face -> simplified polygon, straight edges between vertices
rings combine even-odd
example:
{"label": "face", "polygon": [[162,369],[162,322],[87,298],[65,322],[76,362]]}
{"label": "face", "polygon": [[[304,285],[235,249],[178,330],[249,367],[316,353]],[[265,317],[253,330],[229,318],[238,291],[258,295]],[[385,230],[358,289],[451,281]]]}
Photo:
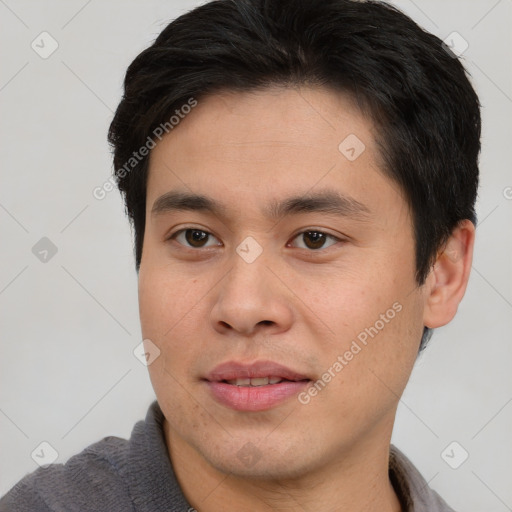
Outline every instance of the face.
{"label": "face", "polygon": [[149,353],[159,354],[149,366],[151,380],[165,417],[168,438],[187,447],[213,468],[234,474],[283,478],[333,466],[341,458],[372,447],[388,448],[396,407],[415,361],[423,327],[424,294],[415,281],[415,252],[410,212],[398,186],[383,174],[376,142],[376,129],[347,97],[322,88],[277,88],[248,93],[224,92],[202,99],[187,117],[157,144],[150,156],[145,234],[139,277],[140,318]]}

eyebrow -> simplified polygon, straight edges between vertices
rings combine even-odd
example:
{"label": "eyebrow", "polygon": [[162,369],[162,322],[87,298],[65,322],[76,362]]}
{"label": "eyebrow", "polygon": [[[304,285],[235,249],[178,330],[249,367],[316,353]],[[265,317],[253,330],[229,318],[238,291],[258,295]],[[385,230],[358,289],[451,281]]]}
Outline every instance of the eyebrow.
{"label": "eyebrow", "polygon": [[[279,201],[272,201],[263,212],[268,218],[275,219],[289,215],[305,213],[326,213],[344,217],[349,217],[364,220],[371,212],[367,206],[351,197],[332,190],[327,190],[302,196],[295,196]],[[162,195],[155,200],[151,211],[151,215],[158,215],[175,211],[196,211],[208,213],[221,217],[226,217],[227,206],[208,196],[176,191],[172,191]]]}

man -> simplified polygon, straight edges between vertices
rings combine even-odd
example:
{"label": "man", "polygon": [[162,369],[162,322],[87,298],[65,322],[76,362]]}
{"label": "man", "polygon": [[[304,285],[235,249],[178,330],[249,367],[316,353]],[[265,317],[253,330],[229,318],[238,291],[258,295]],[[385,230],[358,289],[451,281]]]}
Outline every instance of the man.
{"label": "man", "polygon": [[110,128],[116,176],[134,229],[141,323],[150,375],[157,399],[144,421],[137,424],[129,441],[106,437],[63,464],[40,469],[17,484],[0,503],[0,510],[225,511],[311,510],[332,511],[451,511],[397,447],[389,446],[396,410],[419,351],[424,348],[432,331],[453,319],[468,282],[474,239],[480,129],[479,101],[459,61],[433,36],[388,4],[343,0],[217,0],[179,17],[130,65],[125,78],[125,93]]}

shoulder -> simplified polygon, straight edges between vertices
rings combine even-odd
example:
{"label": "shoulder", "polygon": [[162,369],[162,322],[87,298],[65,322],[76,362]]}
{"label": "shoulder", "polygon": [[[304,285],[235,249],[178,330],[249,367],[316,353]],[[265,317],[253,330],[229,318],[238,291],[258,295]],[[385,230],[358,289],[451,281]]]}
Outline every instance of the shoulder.
{"label": "shoulder", "polygon": [[72,457],[64,464],[55,464],[40,468],[25,477],[12,488],[0,501],[0,512],[14,511],[21,512],[49,512],[65,510],[74,511],[97,510],[133,510],[126,481],[123,477],[128,461],[129,441],[116,437],[108,437],[88,447],[80,453]]}
{"label": "shoulder", "polygon": [[422,512],[455,512],[436,492],[429,487],[427,482],[410,460],[397,448],[391,444],[390,449],[390,478],[402,504],[403,509],[407,511]]}

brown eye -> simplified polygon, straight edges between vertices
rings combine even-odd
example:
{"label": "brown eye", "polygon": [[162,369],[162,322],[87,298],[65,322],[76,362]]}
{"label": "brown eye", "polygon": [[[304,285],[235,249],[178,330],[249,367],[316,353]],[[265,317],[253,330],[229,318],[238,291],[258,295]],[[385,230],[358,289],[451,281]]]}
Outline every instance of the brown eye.
{"label": "brown eye", "polygon": [[313,231],[309,231],[304,233],[303,234],[303,239],[307,247],[313,249],[319,249],[324,245],[326,237],[325,234],[319,232]]}
{"label": "brown eye", "polygon": [[191,245],[195,247],[202,247],[208,238],[208,234],[205,231],[193,230],[190,229],[185,231],[185,238],[187,242]]}
{"label": "brown eye", "polygon": [[190,229],[184,229],[179,231],[169,238],[175,239],[181,244],[187,247],[198,248],[208,247],[212,245],[220,245],[220,243],[216,244],[208,244],[210,239],[217,240],[212,234],[204,230],[196,229],[188,228]]}
{"label": "brown eye", "polygon": [[[303,246],[299,245],[300,248],[303,248],[315,250],[321,249],[331,246],[339,240],[333,236],[320,231],[313,230],[309,230],[298,234],[295,239],[302,241]],[[332,238],[333,242],[326,246],[326,241]]]}

